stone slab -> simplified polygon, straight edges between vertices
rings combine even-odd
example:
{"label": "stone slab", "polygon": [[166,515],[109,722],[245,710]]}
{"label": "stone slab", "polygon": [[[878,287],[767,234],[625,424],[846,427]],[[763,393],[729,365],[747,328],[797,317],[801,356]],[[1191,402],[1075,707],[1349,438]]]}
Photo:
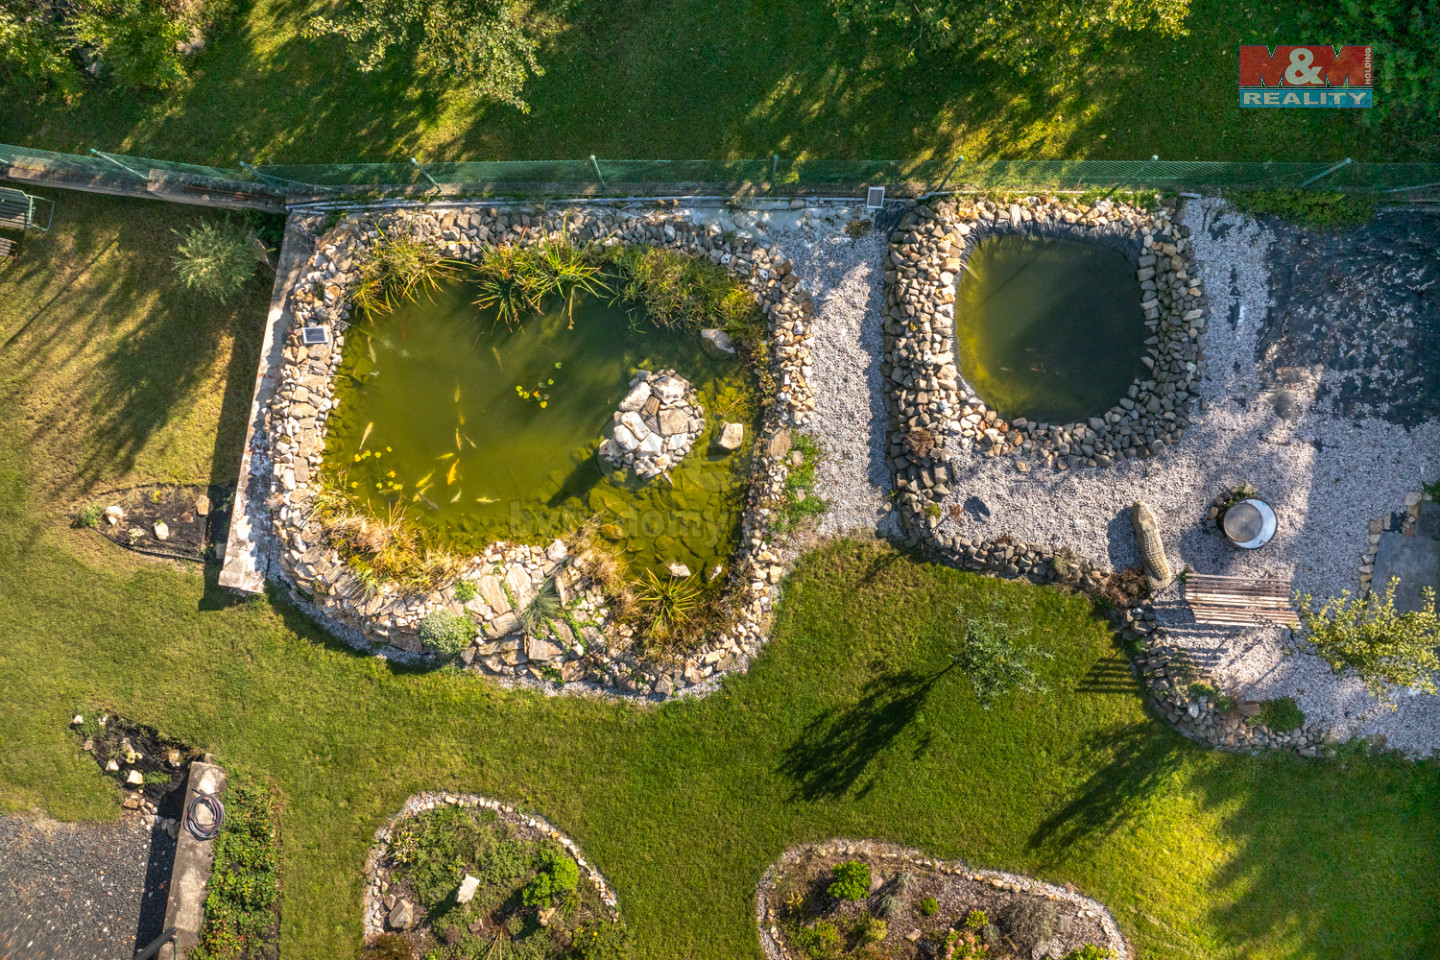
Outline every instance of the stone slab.
{"label": "stone slab", "polygon": [[1419,611],[1422,607],[1421,589],[1428,586],[1440,594],[1440,540],[1417,536],[1411,537],[1392,532],[1381,533],[1376,556],[1372,589],[1383,591],[1393,576],[1399,579],[1395,595],[1396,611]]}
{"label": "stone slab", "polygon": [[[204,917],[204,906],[214,861],[214,841],[198,841],[183,827],[183,816],[176,849],[164,926],[175,927],[177,932],[176,949],[177,960],[183,960],[196,945]],[[227,780],[225,770],[215,765],[197,761],[190,765],[185,796],[185,810],[201,792],[216,795],[223,801]]]}

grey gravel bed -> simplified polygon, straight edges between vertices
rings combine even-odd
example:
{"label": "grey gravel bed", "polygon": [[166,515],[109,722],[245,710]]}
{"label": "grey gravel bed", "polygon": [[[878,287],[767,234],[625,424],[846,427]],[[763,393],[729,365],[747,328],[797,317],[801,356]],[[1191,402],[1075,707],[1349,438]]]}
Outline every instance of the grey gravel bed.
{"label": "grey gravel bed", "polygon": [[[1211,301],[1211,323],[1204,342],[1210,369],[1199,390],[1205,405],[1179,443],[1152,459],[1124,461],[1109,469],[1020,473],[1008,458],[962,460],[952,504],[978,496],[988,508],[944,524],[966,536],[1010,534],[1019,541],[1063,545],[1117,569],[1138,563],[1129,507],[1142,497],[1156,513],[1173,568],[1212,574],[1268,576],[1292,580],[1294,587],[1319,597],[1358,590],[1358,566],[1368,546],[1367,524],[1404,507],[1404,496],[1440,474],[1440,423],[1430,420],[1408,430],[1382,419],[1338,419],[1315,396],[1327,372],[1317,367],[1285,368],[1258,360],[1260,326],[1270,308],[1266,253],[1275,240],[1263,225],[1209,200],[1187,206],[1185,216]],[[1370,696],[1354,678],[1338,678],[1315,656],[1287,645],[1288,631],[1276,628],[1213,628],[1194,625],[1173,585],[1159,597],[1156,609],[1172,635],[1229,692],[1250,698],[1293,696],[1309,719],[1338,739],[1381,734],[1389,746],[1418,757],[1440,747],[1440,698],[1400,692],[1394,712]],[[1245,481],[1274,506],[1281,524],[1274,541],[1258,552],[1238,551],[1202,529],[1210,499]],[[1366,317],[1354,316],[1354,327],[1364,329]]]}
{"label": "grey gravel bed", "polygon": [[[169,861],[173,861],[173,843],[162,830],[152,830],[154,818],[129,813],[115,824],[73,824],[16,816],[0,817],[0,957],[28,960],[127,960],[161,930],[165,913]],[[152,862],[152,834],[168,842],[157,841],[154,853],[165,862],[161,871]]]}
{"label": "grey gravel bed", "polygon": [[898,517],[889,507],[890,472],[885,462],[886,422],[879,368],[883,345],[880,310],[883,305],[881,262],[885,252],[884,237],[873,232],[857,240],[835,235],[813,240],[790,240],[783,245],[803,283],[816,294],[816,310],[811,348],[813,371],[810,381],[816,396],[816,408],[805,430],[819,441],[825,455],[817,470],[817,493],[831,504],[820,525],[821,534],[851,533],[892,536],[898,533]]}

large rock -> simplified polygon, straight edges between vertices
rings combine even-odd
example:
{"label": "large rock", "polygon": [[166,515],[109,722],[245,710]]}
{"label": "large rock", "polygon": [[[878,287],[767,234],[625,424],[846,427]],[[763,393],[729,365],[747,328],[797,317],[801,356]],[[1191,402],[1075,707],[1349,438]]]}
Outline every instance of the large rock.
{"label": "large rock", "polygon": [[651,397],[651,388],[648,382],[642,381],[633,388],[621,402],[618,409],[623,413],[628,412],[639,412]]}
{"label": "large rock", "polygon": [[719,448],[729,451],[733,451],[739,448],[743,442],[744,428],[742,424],[736,423],[724,423],[720,434],[716,442]]}
{"label": "large rock", "polygon": [[701,331],[702,347],[707,354],[716,358],[722,358],[735,355],[736,349],[732,341],[724,331],[718,328],[709,328]]}
{"label": "large rock", "polygon": [[414,924],[414,912],[412,904],[406,899],[400,898],[391,909],[387,917],[387,925],[394,930],[407,930]]}
{"label": "large rock", "polygon": [[652,383],[652,388],[662,405],[676,402],[684,398],[689,385],[682,379],[676,377],[664,376],[655,379]]}
{"label": "large rock", "polygon": [[685,410],[672,408],[660,411],[658,418],[659,433],[663,436],[668,437],[685,433],[689,431],[690,418]]}
{"label": "large rock", "polygon": [[641,442],[636,451],[638,455],[652,457],[656,456],[663,452],[664,446],[662,438],[659,434],[651,433],[646,436]]}
{"label": "large rock", "polygon": [[563,655],[563,650],[557,645],[547,640],[533,637],[526,641],[525,652],[530,661],[547,662]]}

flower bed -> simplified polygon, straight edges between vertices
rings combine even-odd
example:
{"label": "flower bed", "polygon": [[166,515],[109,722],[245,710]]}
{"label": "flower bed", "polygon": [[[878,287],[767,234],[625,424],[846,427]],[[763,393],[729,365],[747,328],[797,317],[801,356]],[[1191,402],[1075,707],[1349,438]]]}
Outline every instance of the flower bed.
{"label": "flower bed", "polygon": [[843,957],[948,957],[952,958],[1075,957],[1128,959],[1134,955],[1107,909],[1073,890],[1024,877],[926,858],[917,851],[875,841],[838,840],[789,850],[763,877],[756,895],[762,945],[770,960],[832,960]]}

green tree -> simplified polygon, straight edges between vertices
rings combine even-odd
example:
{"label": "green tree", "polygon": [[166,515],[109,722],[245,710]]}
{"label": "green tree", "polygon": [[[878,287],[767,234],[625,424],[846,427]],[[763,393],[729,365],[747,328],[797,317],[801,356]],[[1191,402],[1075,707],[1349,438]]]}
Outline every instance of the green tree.
{"label": "green tree", "polygon": [[1172,37],[1183,36],[1190,0],[937,0],[829,0],[841,28],[855,27],[875,34],[899,32],[911,58],[922,49],[965,49],[1025,73],[1043,63],[1050,72],[1072,69],[1123,32],[1149,31]]}
{"label": "green tree", "polygon": [[28,0],[0,0],[0,89],[12,95],[39,95],[54,89],[66,100],[79,92],[80,78],[68,54],[73,44],[62,29],[60,24],[49,16],[44,8]]}
{"label": "green tree", "polygon": [[462,84],[481,97],[496,100],[528,113],[529,107],[520,95],[530,76],[544,74],[536,58],[538,40],[528,29],[516,0],[357,0],[359,10],[341,18],[313,17],[304,30],[307,37],[340,36],[348,43],[359,71],[367,72],[381,68],[393,47],[416,44],[420,64],[443,79]]}
{"label": "green tree", "polygon": [[181,239],[174,261],[176,273],[183,285],[224,303],[239,292],[254,273],[261,258],[248,229],[225,221],[205,221],[183,233],[175,232]]}
{"label": "green tree", "polygon": [[1397,613],[1393,605],[1398,578],[1392,577],[1382,594],[1373,590],[1364,597],[1352,598],[1347,590],[1318,608],[1309,594],[1296,596],[1304,637],[1315,653],[1327,662],[1337,674],[1352,669],[1364,682],[1371,693],[1394,706],[1388,695],[1388,685],[1413,687],[1430,694],[1438,693],[1435,675],[1440,666],[1435,647],[1440,644],[1440,622],[1436,618],[1434,591],[1424,588],[1422,610]]}
{"label": "green tree", "polygon": [[187,77],[176,46],[188,35],[185,26],[154,0],[89,0],[81,6],[73,28],[80,45],[91,47],[116,81],[129,88],[137,90],[173,90],[184,82]]}

